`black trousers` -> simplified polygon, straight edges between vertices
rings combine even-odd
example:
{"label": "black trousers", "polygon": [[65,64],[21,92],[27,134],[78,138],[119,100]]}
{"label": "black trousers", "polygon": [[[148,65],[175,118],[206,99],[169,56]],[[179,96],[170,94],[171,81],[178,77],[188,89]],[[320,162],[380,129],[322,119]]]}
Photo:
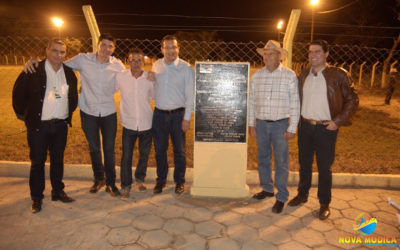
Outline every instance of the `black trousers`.
{"label": "black trousers", "polygon": [[300,168],[299,172],[300,178],[298,189],[298,195],[307,199],[311,185],[312,177],[312,166],[314,159],[314,155],[315,153],[319,175],[318,176],[318,197],[321,204],[329,204],[331,201],[331,196],[332,178],[331,165],[333,164],[335,155],[335,148],[338,131],[327,130],[325,125],[313,125],[302,120],[298,135],[299,158]]}
{"label": "black trousers", "polygon": [[35,201],[41,201],[43,198],[43,192],[45,188],[45,175],[44,168],[48,149],[50,156],[50,177],[53,193],[58,193],[64,190],[64,183],[62,182],[64,165],[63,164],[64,151],[66,146],[68,129],[66,121],[59,121],[54,123],[48,122],[41,122],[39,131],[28,129],[27,134],[28,143],[30,150],[31,165],[29,182],[31,194],[31,199]]}

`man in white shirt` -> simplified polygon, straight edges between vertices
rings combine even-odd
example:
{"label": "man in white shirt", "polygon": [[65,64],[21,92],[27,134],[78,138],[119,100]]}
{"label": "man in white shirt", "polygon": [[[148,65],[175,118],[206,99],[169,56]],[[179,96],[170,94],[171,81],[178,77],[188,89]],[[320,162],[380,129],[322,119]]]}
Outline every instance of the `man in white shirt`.
{"label": "man in white shirt", "polygon": [[135,142],[139,138],[139,158],[135,173],[136,186],[140,192],[146,190],[144,183],[147,168],[148,158],[152,142],[152,131],[151,131],[153,112],[150,104],[150,100],[153,96],[153,82],[148,80],[148,72],[143,70],[144,62],[144,56],[142,51],[138,49],[132,49],[128,56],[128,61],[130,69],[117,74],[116,79],[115,88],[116,92],[120,91],[121,95],[120,108],[120,117],[123,128],[122,137],[122,149],[121,170],[120,174],[121,180],[121,199],[128,199],[132,182],[132,158]]}
{"label": "man in white shirt", "polygon": [[30,155],[31,163],[29,184],[32,202],[31,212],[36,213],[41,211],[42,200],[45,187],[45,177],[44,168],[48,149],[50,156],[50,177],[52,189],[51,196],[52,201],[72,202],[75,201],[64,192],[63,173],[63,160],[67,139],[68,129],[67,124],[71,125],[72,113],[76,109],[78,100],[77,85],[77,79],[72,69],[62,63],[66,54],[66,46],[65,42],[59,39],[51,40],[46,50],[46,59],[38,63],[37,72],[33,74],[21,73],[15,83],[13,91],[13,108],[18,118],[24,121],[27,128],[27,137],[30,150]]}
{"label": "man in white shirt", "polygon": [[155,194],[160,193],[165,186],[168,170],[167,152],[170,136],[172,142],[174,153],[174,180],[176,184],[175,193],[180,194],[184,193],[185,173],[186,169],[185,138],[185,132],[189,129],[191,116],[194,105],[194,72],[189,63],[179,58],[179,44],[177,38],[171,35],[167,35],[162,39],[161,48],[164,58],[158,60],[154,63],[152,71],[156,73],[156,80],[154,88],[154,95],[155,109],[153,119],[153,132],[157,166],[157,183],[153,190]]}
{"label": "man in white shirt", "polygon": [[320,204],[320,208],[318,216],[320,220],[326,220],[330,215],[329,205],[331,201],[332,174],[331,167],[334,161],[337,136],[340,126],[347,126],[351,125],[351,118],[357,109],[359,102],[358,96],[351,84],[351,81],[347,73],[344,69],[327,64],[327,60],[329,53],[329,47],[327,42],[323,40],[315,40],[310,43],[308,56],[311,67],[303,69],[299,77],[299,92],[301,103],[301,120],[298,135],[299,161],[300,166],[299,175],[298,194],[287,204],[290,206],[297,206],[307,202],[312,180],[312,167],[315,154],[318,170],[318,197]]}
{"label": "man in white shirt", "polygon": [[272,212],[277,213],[281,213],[289,194],[286,186],[287,182],[289,165],[289,156],[288,141],[295,137],[298,122],[300,115],[300,105],[296,74],[288,68],[282,65],[280,61],[287,56],[287,51],[283,49],[277,41],[269,40],[266,44],[264,48],[257,49],[257,52],[263,56],[265,67],[259,70],[253,74],[250,88],[249,125],[250,136],[257,138],[258,150],[258,167],[260,182],[263,190],[252,197],[260,200],[265,198],[274,196],[274,187],[272,179],[271,162],[272,150],[274,154],[275,184],[278,190],[276,197],[276,202],[272,208]]}

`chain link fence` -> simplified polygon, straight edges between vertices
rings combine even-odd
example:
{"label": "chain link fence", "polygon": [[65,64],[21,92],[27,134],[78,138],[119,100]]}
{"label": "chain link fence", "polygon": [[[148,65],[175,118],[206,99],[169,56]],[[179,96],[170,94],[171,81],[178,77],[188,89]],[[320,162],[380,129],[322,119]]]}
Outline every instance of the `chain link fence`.
{"label": "chain link fence", "polygon": [[[330,50],[329,63],[342,67],[349,71],[355,84],[363,87],[374,88],[381,87],[381,81],[384,61],[389,55],[390,49],[382,48],[361,47],[354,45],[331,45]],[[250,62],[252,67],[259,67],[263,66],[262,57],[256,53],[256,48],[264,47],[264,42],[217,42],[195,41],[180,41],[180,57],[188,61],[193,64],[196,61],[205,61]],[[0,37],[0,65],[22,65],[30,58],[35,56],[44,57],[45,53],[45,48],[50,38],[28,37]],[[146,63],[150,64],[162,56],[160,48],[160,40],[118,39],[115,56],[126,63],[127,56],[129,49],[133,47],[140,48],[147,55]],[[308,43],[293,43],[293,59],[292,67],[297,73],[309,63],[307,61]],[[68,58],[78,53],[92,51],[92,38],[68,38],[66,40],[68,47]],[[395,50],[389,65],[394,67],[400,57],[400,50]]]}

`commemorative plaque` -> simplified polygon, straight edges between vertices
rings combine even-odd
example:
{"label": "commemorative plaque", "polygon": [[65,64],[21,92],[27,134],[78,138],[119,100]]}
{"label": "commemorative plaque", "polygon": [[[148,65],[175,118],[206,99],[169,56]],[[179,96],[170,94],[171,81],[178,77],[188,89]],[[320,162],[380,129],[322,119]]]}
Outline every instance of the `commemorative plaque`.
{"label": "commemorative plaque", "polygon": [[196,95],[195,118],[195,141],[200,142],[222,142],[247,143],[247,109],[249,63],[228,63],[206,62],[196,62]]}

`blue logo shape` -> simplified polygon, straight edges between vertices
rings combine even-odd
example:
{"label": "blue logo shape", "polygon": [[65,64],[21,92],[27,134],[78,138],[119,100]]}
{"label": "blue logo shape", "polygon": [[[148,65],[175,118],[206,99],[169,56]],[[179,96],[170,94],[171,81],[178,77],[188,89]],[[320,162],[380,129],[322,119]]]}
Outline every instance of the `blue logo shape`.
{"label": "blue logo shape", "polygon": [[377,219],[375,218],[368,217],[364,217],[364,213],[361,213],[356,217],[355,222],[353,226],[354,229],[362,235],[368,235],[372,234],[375,230],[377,225]]}

